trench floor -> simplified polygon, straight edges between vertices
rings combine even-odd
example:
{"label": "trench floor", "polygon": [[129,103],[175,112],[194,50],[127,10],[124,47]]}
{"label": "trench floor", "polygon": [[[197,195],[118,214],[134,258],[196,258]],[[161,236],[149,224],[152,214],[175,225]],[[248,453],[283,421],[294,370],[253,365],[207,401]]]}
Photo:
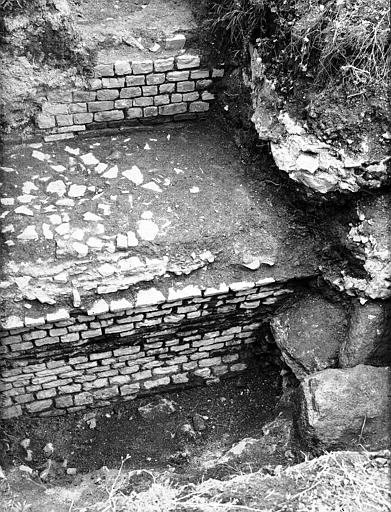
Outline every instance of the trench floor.
{"label": "trench floor", "polygon": [[[158,278],[160,288],[172,286],[172,279],[184,284],[215,286],[219,283],[272,277],[281,280],[312,275],[317,271],[320,240],[313,234],[306,219],[287,201],[284,193],[270,177],[271,170],[255,164],[243,162],[230,134],[211,120],[198,123],[155,127],[148,130],[97,138],[88,138],[48,144],[28,144],[3,150],[0,172],[1,188],[1,293],[3,300],[3,314],[33,312],[40,303],[59,304],[71,294],[72,286],[76,286],[81,294],[94,293],[104,284],[123,285],[125,276],[131,275],[129,285]],[[122,235],[125,246],[120,246],[118,235]]]}

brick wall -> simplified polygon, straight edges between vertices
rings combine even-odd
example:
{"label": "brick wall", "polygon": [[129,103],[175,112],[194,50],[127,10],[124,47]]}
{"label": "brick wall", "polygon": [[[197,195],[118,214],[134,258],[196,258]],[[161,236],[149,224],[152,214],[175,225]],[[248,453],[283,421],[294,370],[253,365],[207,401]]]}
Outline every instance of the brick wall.
{"label": "brick wall", "polygon": [[98,128],[127,125],[132,126],[141,122],[145,123],[158,120],[167,121],[189,120],[203,114],[209,110],[209,104],[215,97],[210,91],[214,81],[220,79],[224,73],[224,69],[200,69],[200,56],[185,54],[181,56],[135,62],[122,61],[109,64],[102,64],[95,67],[95,78],[88,80],[88,88],[70,91],[53,91],[47,94],[46,100],[42,104],[42,112],[37,115],[36,126],[46,135],[45,140],[49,141],[73,137],[76,133]]}
{"label": "brick wall", "polygon": [[128,400],[151,392],[216,381],[223,376],[242,371],[246,368],[252,355],[252,348],[259,339],[257,333],[262,323],[275,307],[276,302],[293,291],[280,284],[232,283],[229,287],[224,284],[217,289],[211,288],[204,290],[192,286],[179,290],[171,289],[167,299],[156,289],[142,290],[138,293],[136,301],[132,302],[125,298],[109,301],[99,299],[87,310],[60,310],[37,319],[27,319],[16,328],[15,317],[9,319],[15,326],[1,331],[2,371],[1,381],[2,417],[9,418],[23,414],[46,415],[59,415],[89,407],[105,406],[117,400]]}

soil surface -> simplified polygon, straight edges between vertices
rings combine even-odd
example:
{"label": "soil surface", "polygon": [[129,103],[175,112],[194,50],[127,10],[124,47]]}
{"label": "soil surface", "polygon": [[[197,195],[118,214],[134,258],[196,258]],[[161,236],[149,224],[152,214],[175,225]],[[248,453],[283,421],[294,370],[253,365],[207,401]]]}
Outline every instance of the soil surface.
{"label": "soil surface", "polygon": [[[171,285],[170,275],[180,275],[183,282],[206,286],[220,283],[271,277],[282,280],[313,275],[318,267],[318,250],[322,241],[314,235],[306,218],[288,202],[284,191],[270,180],[270,170],[253,163],[245,164],[230,135],[212,120],[180,126],[171,125],[129,134],[40,145],[33,144],[10,148],[3,151],[1,200],[3,248],[3,298],[23,297],[30,301],[28,308],[35,305],[34,294],[39,290],[60,303],[63,295],[70,294],[69,283],[76,282],[82,293],[113,281],[115,273],[116,282],[130,269],[135,275],[133,282],[149,280],[166,273],[160,284],[163,289]],[[117,235],[132,232],[128,248],[119,250]],[[242,264],[257,256],[263,262],[257,271],[249,270]],[[214,257],[208,262],[199,257],[208,250]]]}
{"label": "soil surface", "polygon": [[[54,452],[51,457],[59,465],[51,474],[48,482],[43,482],[37,477],[19,480],[19,488],[12,488],[18,495],[29,503],[35,502],[30,511],[69,510],[58,503],[54,504],[51,489],[53,485],[63,485],[63,496],[72,494],[72,489],[81,482],[80,474],[90,472],[89,478],[96,481],[103,472],[95,472],[103,466],[113,469],[119,469],[122,459],[129,455],[124,466],[127,470],[138,470],[168,472],[170,479],[182,483],[199,481],[206,477],[225,478],[229,475],[256,470],[263,466],[290,463],[283,452],[267,450],[249,465],[232,463],[223,467],[216,465],[219,458],[235,443],[246,437],[263,437],[262,427],[276,416],[275,409],[281,391],[278,373],[273,367],[249,371],[233,379],[228,379],[215,385],[159,395],[174,402],[176,412],[147,420],[140,415],[139,407],[156,402],[160,397],[150,397],[112,407],[62,417],[33,419],[25,418],[3,423],[1,428],[3,445],[10,445],[9,451],[3,454],[0,464],[8,470],[12,465],[17,469],[22,463],[41,473],[47,459],[43,449],[48,442],[53,444]],[[26,452],[19,443],[26,438],[31,439],[32,461],[26,461]],[[67,466],[76,468],[78,477],[66,475],[62,464],[67,459]],[[190,435],[183,431],[183,425],[192,425],[194,433]],[[16,469],[11,473],[10,480],[16,479],[20,470]],[[197,428],[196,415],[201,418],[201,427]],[[57,490],[55,502],[62,493]],[[138,485],[144,486],[142,478]]]}

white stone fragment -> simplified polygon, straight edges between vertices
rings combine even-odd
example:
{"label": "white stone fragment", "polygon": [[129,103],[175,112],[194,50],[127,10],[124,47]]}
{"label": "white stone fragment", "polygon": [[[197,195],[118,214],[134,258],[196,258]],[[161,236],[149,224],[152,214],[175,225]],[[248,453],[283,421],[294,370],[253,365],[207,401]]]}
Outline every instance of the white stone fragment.
{"label": "white stone fragment", "polygon": [[68,146],[66,146],[65,149],[66,153],[67,151],[68,153],[76,156],[80,154],[80,149],[78,148],[72,148]]}
{"label": "white stone fragment", "polygon": [[128,231],[127,234],[127,243],[128,247],[134,247],[138,246],[139,242],[137,238],[135,233],[132,231]]}
{"label": "white stone fragment", "polygon": [[103,299],[101,299],[95,302],[94,302],[92,306],[87,310],[87,315],[92,316],[102,314],[109,312],[109,306],[107,302]]}
{"label": "white stone fragment", "polygon": [[33,211],[28,208],[25,206],[20,206],[16,208],[14,212],[17,214],[25,215],[28,216],[32,216],[34,215]]}
{"label": "white stone fragment", "polygon": [[116,238],[116,245],[119,250],[126,250],[128,247],[127,236],[122,234],[118,234]]}
{"label": "white stone fragment", "polygon": [[208,261],[209,263],[213,263],[215,260],[215,258],[213,254],[208,250],[199,254],[200,259],[204,261]]}
{"label": "white stone fragment", "polygon": [[23,185],[22,190],[24,194],[30,194],[31,191],[35,190],[39,190],[37,186],[32,182],[30,181],[26,181]]}
{"label": "white stone fragment", "polygon": [[46,322],[44,317],[27,317],[27,315],[24,319],[24,324],[25,322],[26,327],[33,327],[41,325],[44,325],[45,323]]}
{"label": "white stone fragment", "polygon": [[103,215],[108,216],[111,214],[111,207],[112,206],[101,203],[99,204],[98,205],[98,209],[103,211]]}
{"label": "white stone fragment", "polygon": [[70,226],[69,223],[63,223],[56,227],[55,229],[56,233],[61,236],[68,234],[70,230]]}
{"label": "white stone fragment", "polygon": [[79,242],[74,242],[72,245],[73,249],[81,256],[83,256],[83,257],[87,255],[89,250],[88,246]]}
{"label": "white stone fragment", "polygon": [[63,173],[67,170],[65,166],[61,165],[52,165],[51,167],[54,171],[59,173]]}
{"label": "white stone fragment", "polygon": [[29,225],[23,230],[21,234],[17,236],[18,239],[25,240],[38,240],[39,237],[36,231],[36,227],[33,225]]}
{"label": "white stone fragment", "polygon": [[229,288],[227,284],[225,283],[221,283],[218,288],[212,287],[206,288],[206,290],[204,292],[204,296],[210,296],[228,293],[229,292]]}
{"label": "white stone fragment", "polygon": [[234,282],[229,285],[230,290],[235,292],[238,291],[242,291],[250,289],[254,287],[256,283],[252,282]]}
{"label": "white stone fragment", "polygon": [[153,216],[153,213],[150,211],[146,211],[141,214],[141,218],[144,220],[151,220]]}
{"label": "white stone fragment", "polygon": [[54,238],[54,236],[50,228],[50,225],[46,223],[43,223],[42,226],[42,231],[45,238],[45,239],[50,240]]}
{"label": "white stone fragment", "polygon": [[84,185],[71,184],[68,194],[69,197],[74,197],[72,198],[80,197],[84,196],[87,187]]}
{"label": "white stone fragment", "polygon": [[8,224],[1,229],[1,233],[11,233],[15,232],[15,229],[13,224]]}
{"label": "white stone fragment", "polygon": [[5,330],[9,330],[16,329],[24,327],[24,323],[22,319],[18,316],[14,315],[8,316],[5,320],[1,321],[1,325]]}
{"label": "white stone fragment", "polygon": [[49,160],[50,159],[50,155],[46,154],[36,150],[33,150],[32,155],[32,157],[37,159],[41,161]]}
{"label": "white stone fragment", "polygon": [[151,148],[147,142],[144,147],[144,150],[151,150]]}
{"label": "white stone fragment", "polygon": [[56,225],[58,225],[62,223],[62,218],[61,216],[57,214],[54,214],[49,216],[49,221],[50,219],[51,224]]}
{"label": "white stone fragment", "polygon": [[118,166],[115,165],[106,171],[102,176],[104,178],[109,179],[113,179],[118,177]]}
{"label": "white stone fragment", "polygon": [[140,307],[158,304],[165,302],[166,300],[165,296],[159,291],[155,288],[151,288],[147,290],[140,290],[137,295],[136,302],[136,307]]}
{"label": "white stone fragment", "polygon": [[88,154],[81,155],[80,158],[85,165],[88,166],[95,166],[99,164],[99,160],[91,153],[86,153]]}
{"label": "white stone fragment", "polygon": [[82,229],[78,228],[74,229],[71,234],[71,238],[72,238],[79,241],[83,240],[85,233]]}
{"label": "white stone fragment", "polygon": [[189,191],[190,193],[195,194],[200,192],[200,191],[199,187],[195,186],[189,189]]}
{"label": "white stone fragment", "polygon": [[263,278],[255,282],[256,285],[259,286],[270,284],[275,282],[275,279],[272,277],[266,277],[268,278]]}
{"label": "white stone fragment", "polygon": [[102,220],[102,217],[98,216],[99,215],[94,214],[91,212],[86,212],[83,217],[84,220],[87,221],[97,222]]}
{"label": "white stone fragment", "polygon": [[69,198],[64,198],[56,201],[56,205],[61,206],[69,207],[73,207],[75,203],[73,199]]}
{"label": "white stone fragment", "polygon": [[46,191],[48,192],[46,193],[52,193],[56,194],[61,197],[65,194],[66,190],[66,186],[64,182],[61,180],[55,180],[57,181],[50,182],[47,187]]}
{"label": "white stone fragment", "polygon": [[156,237],[159,231],[158,227],[153,221],[149,220],[142,220],[137,222],[137,232],[140,238],[147,241],[153,241]]}
{"label": "white stone fragment", "polygon": [[86,243],[91,248],[97,249],[101,250],[103,246],[103,242],[101,239],[94,237],[89,237]]}
{"label": "white stone fragment", "polygon": [[59,282],[64,283],[68,282],[69,278],[69,276],[68,272],[64,271],[63,271],[53,277],[53,279],[55,282]]}
{"label": "white stone fragment", "polygon": [[134,308],[134,304],[124,298],[117,300],[112,300],[110,303],[110,311],[113,312],[117,312],[126,310]]}
{"label": "white stone fragment", "polygon": [[198,297],[202,295],[202,293],[199,287],[193,285],[189,285],[182,289],[178,289],[170,288],[169,290],[168,301],[172,301],[186,299],[196,297]]}
{"label": "white stone fragment", "polygon": [[138,167],[134,165],[131,169],[123,171],[122,175],[132,182],[137,186],[142,184],[144,179],[143,175]]}
{"label": "white stone fragment", "polygon": [[56,311],[52,313],[47,313],[46,318],[47,322],[56,322],[69,319],[70,317],[69,313],[66,309],[62,308],[61,308]]}
{"label": "white stone fragment", "polygon": [[25,195],[18,196],[17,199],[20,203],[27,204],[31,202],[35,197],[35,196],[28,194],[23,194]]}
{"label": "white stone fragment", "polygon": [[100,162],[95,168],[94,170],[99,174],[103,173],[107,168],[108,166],[108,164]]}
{"label": "white stone fragment", "polygon": [[162,190],[156,183],[151,181],[152,182],[145,183],[147,184],[142,185],[142,188],[158,193],[161,193],[162,191]]}
{"label": "white stone fragment", "polygon": [[108,277],[112,275],[116,272],[116,268],[113,265],[106,263],[97,268],[98,273],[104,277]]}
{"label": "white stone fragment", "polygon": [[10,197],[5,197],[0,199],[0,203],[5,206],[10,206],[14,205],[15,199]]}

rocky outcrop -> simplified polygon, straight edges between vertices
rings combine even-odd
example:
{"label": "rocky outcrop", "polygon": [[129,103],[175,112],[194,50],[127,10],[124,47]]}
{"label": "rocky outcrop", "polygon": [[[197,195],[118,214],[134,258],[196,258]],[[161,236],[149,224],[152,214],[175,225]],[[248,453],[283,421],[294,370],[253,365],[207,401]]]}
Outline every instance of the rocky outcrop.
{"label": "rocky outcrop", "polygon": [[362,446],[369,450],[375,450],[389,447],[390,440],[390,403],[391,393],[389,384],[391,375],[390,368],[379,368],[363,365],[359,365],[353,368],[343,369],[328,369],[307,377],[301,382],[297,399],[298,407],[297,428],[301,439],[306,447],[313,450],[354,449]]}
{"label": "rocky outcrop", "polygon": [[309,296],[298,300],[295,304],[289,306],[272,319],[271,325],[275,340],[282,353],[282,357],[287,365],[292,369],[298,379],[303,379],[309,374],[328,368],[337,366],[339,350],[345,339],[347,324],[347,317],[343,306],[332,303],[319,296]]}
{"label": "rocky outcrop", "polygon": [[391,365],[391,348],[390,344],[391,336],[391,303],[375,302],[371,301],[363,304],[356,300],[351,315],[348,335],[340,350],[339,363],[341,367],[353,367],[359,364],[369,364],[380,366]]}
{"label": "rocky outcrop", "polygon": [[379,140],[380,134],[367,133],[361,137],[360,142],[355,144],[354,151],[345,146],[335,144],[332,140],[326,137],[321,138],[310,129],[307,122],[303,119],[298,119],[297,115],[290,113],[288,106],[276,92],[274,83],[266,77],[264,64],[254,48],[252,54],[252,74],[251,81],[254,112],[252,120],[261,140],[270,141],[271,151],[278,168],[288,174],[290,178],[297,182],[304,184],[309,190],[324,194],[336,191],[344,192],[348,191],[355,192],[363,188],[378,188],[389,181],[391,160],[382,144]]}

